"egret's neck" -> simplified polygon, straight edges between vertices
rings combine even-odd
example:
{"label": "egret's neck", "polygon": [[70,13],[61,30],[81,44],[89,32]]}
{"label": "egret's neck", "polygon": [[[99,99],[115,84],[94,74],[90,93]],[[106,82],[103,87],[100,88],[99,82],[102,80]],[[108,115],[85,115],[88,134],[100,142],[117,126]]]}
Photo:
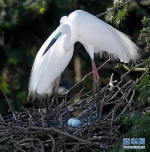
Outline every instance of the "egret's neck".
{"label": "egret's neck", "polygon": [[68,25],[66,29],[66,35],[64,39],[63,46],[64,50],[67,51],[68,51],[74,46],[75,40],[72,33],[71,34],[71,29],[69,25]]}

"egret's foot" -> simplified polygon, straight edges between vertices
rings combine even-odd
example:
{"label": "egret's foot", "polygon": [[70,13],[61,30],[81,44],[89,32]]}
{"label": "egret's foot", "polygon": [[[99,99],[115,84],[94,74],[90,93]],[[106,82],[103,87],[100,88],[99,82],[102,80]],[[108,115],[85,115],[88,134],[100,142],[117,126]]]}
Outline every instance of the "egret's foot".
{"label": "egret's foot", "polygon": [[89,123],[91,123],[97,120],[103,120],[105,118],[101,116],[102,117],[94,116],[96,117],[89,118],[88,124]]}
{"label": "egret's foot", "polygon": [[97,120],[98,119],[100,119],[96,116],[91,118],[90,118],[88,122],[91,123]]}

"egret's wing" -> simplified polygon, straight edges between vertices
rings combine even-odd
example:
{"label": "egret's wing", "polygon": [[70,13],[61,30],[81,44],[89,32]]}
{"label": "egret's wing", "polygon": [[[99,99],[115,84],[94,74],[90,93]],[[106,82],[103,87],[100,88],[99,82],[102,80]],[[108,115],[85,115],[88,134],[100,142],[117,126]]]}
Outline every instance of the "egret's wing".
{"label": "egret's wing", "polygon": [[[70,20],[73,24],[70,25],[75,27],[73,28],[76,29],[76,33],[78,32],[79,37],[85,41],[86,42],[94,46],[95,48],[95,52],[103,54],[103,51],[107,52],[111,55],[120,59],[125,62],[128,62],[130,59],[134,61],[138,58],[139,58],[139,48],[130,40],[129,36],[128,36],[109,25],[96,17],[86,12],[82,11],[76,11],[75,15],[74,15],[68,17],[74,18],[71,20],[70,18]],[[74,26],[75,24],[76,21],[76,27]],[[78,26],[77,24],[78,21]]]}
{"label": "egret's wing", "polygon": [[[34,74],[33,71],[30,77],[30,81],[31,79],[31,77],[36,77],[38,71],[40,66],[41,66],[42,63],[44,58],[42,56],[44,52],[52,40],[53,38],[56,34],[55,30],[44,43],[38,52],[34,61],[34,63],[31,71],[35,70],[34,71]],[[30,89],[30,84],[31,84],[29,81],[29,87]],[[50,48],[49,51],[51,51]]]}
{"label": "egret's wing", "polygon": [[[50,94],[52,91],[54,85],[54,81],[57,77],[61,75],[61,74],[67,66],[73,54],[73,48],[67,52],[66,53],[63,49],[63,44],[64,36],[62,36],[58,39],[57,40],[47,52],[43,56],[44,51],[47,47],[49,44],[49,39],[51,39],[51,35],[46,42],[43,45],[39,51],[37,55],[32,69],[29,86],[29,93],[33,94],[37,92],[39,94],[46,94],[44,93]],[[54,31],[53,37],[56,33]]]}

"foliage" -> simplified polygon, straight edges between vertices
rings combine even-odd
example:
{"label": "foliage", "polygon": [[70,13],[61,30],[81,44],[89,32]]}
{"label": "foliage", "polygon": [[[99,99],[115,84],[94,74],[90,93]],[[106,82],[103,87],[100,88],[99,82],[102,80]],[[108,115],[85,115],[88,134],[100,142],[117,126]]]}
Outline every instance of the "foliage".
{"label": "foliage", "polygon": [[[126,20],[127,15],[128,17],[129,8],[129,4],[125,4],[127,5],[123,5],[121,9],[120,8],[113,10],[109,12],[105,15],[105,20],[108,22],[115,24],[116,26],[120,26],[118,25],[122,24],[123,21]],[[114,0],[113,3],[113,5],[108,7],[107,10],[109,10],[113,8],[118,6],[119,5],[123,4],[129,0]]]}
{"label": "foliage", "polygon": [[141,81],[138,87],[139,89],[139,94],[140,92],[138,100],[139,102],[150,103],[150,72],[148,72]]}
{"label": "foliage", "polygon": [[[150,103],[150,92],[149,94],[150,90],[150,73],[149,71],[141,81],[139,85],[139,91],[140,93],[138,101],[139,99],[139,101],[143,101],[145,103]],[[146,44],[145,50],[148,52],[147,55],[150,51],[150,18],[149,18],[145,16],[144,18],[143,16],[142,22],[143,28],[140,32],[139,41],[143,43],[145,46]],[[148,68],[150,67],[150,58],[146,58],[148,59],[145,59],[145,67]]]}
{"label": "foliage", "polygon": [[[0,146],[0,151],[3,152],[15,152],[13,151],[18,152],[20,151],[18,150],[16,150],[14,144],[12,142],[8,141],[6,142],[4,143],[6,144],[1,143]],[[13,139],[15,140],[13,141],[17,141],[16,142],[21,140],[24,138],[18,137]]]}
{"label": "foliage", "polygon": [[127,125],[125,126],[130,126],[131,125],[131,121],[129,117],[127,115],[123,120],[123,124]]}
{"label": "foliage", "polygon": [[[150,113],[148,112],[146,113],[136,113],[128,114],[123,120],[123,124],[128,128],[130,128],[129,131],[120,138],[120,142],[117,143],[111,151],[111,152],[115,152],[117,151],[122,152],[127,151],[132,152],[136,151],[141,152],[141,151],[148,152],[150,151],[150,145],[149,147],[150,139],[150,128],[149,130],[150,124]],[[142,107],[149,105],[150,97],[150,76],[150,72],[147,72],[147,73],[143,78],[138,86],[139,91],[138,102],[139,100],[139,105],[144,106]],[[146,146],[145,150],[127,150],[123,149],[123,144],[122,140],[124,137],[129,138],[140,138],[144,137],[146,140]],[[148,17],[143,17],[142,22],[143,28],[140,32],[139,40],[146,46],[145,50],[147,50],[147,53],[150,49],[150,21]],[[120,25],[126,18],[128,16],[128,12],[124,11],[126,8],[126,11],[129,7],[128,8],[126,4],[126,7],[124,7],[118,11],[118,9],[115,13],[115,10],[107,14],[105,18],[110,22],[116,24],[116,25]],[[148,52],[145,58],[147,58],[142,60],[145,61],[145,67],[143,68],[149,69],[150,57],[149,59],[149,54]],[[120,18],[117,18],[117,16],[120,16]],[[135,106],[136,108],[136,103]]]}
{"label": "foliage", "polygon": [[[31,0],[23,1],[9,0],[7,1],[3,1],[0,4],[0,32],[1,40],[3,45],[2,50],[7,57],[3,63],[3,67],[1,67],[0,85],[6,94],[15,102],[20,102],[25,103],[27,98],[27,87],[30,73],[34,58],[36,53],[43,42],[49,35],[53,31],[53,26],[57,26],[58,23],[56,22],[54,17],[50,17],[50,19],[45,23],[49,14],[51,15],[55,8],[57,9],[56,3],[54,1],[42,0],[37,0],[35,1]],[[5,56],[0,56],[1,60]],[[55,13],[55,17],[57,17],[57,13]],[[19,110],[16,107],[15,110]]]}
{"label": "foliage", "polygon": [[145,48],[146,51],[149,52],[150,52],[150,18],[145,16],[144,16],[142,20],[143,29],[140,31],[139,41],[147,45]]}
{"label": "foliage", "polygon": [[[119,142],[114,146],[113,150],[110,151],[113,152],[136,152],[134,151],[139,152],[149,152],[150,150],[150,143],[149,145],[150,141],[150,112],[145,112],[147,113],[133,113],[129,115],[128,114],[128,118],[132,124],[132,128],[125,134],[121,137]],[[133,149],[127,150],[123,149],[123,144],[122,139],[125,138],[145,138],[146,142],[145,146],[145,150],[141,150],[139,149],[135,150]]]}

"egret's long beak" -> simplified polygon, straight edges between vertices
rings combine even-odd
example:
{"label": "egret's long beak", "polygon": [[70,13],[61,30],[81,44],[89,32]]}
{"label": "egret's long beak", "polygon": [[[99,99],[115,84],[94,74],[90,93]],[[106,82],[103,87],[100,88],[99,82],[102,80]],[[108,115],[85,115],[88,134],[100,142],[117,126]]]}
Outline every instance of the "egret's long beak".
{"label": "egret's long beak", "polygon": [[42,56],[44,56],[44,55],[50,48],[56,41],[59,37],[60,37],[61,33],[58,33],[51,41],[45,50]]}

